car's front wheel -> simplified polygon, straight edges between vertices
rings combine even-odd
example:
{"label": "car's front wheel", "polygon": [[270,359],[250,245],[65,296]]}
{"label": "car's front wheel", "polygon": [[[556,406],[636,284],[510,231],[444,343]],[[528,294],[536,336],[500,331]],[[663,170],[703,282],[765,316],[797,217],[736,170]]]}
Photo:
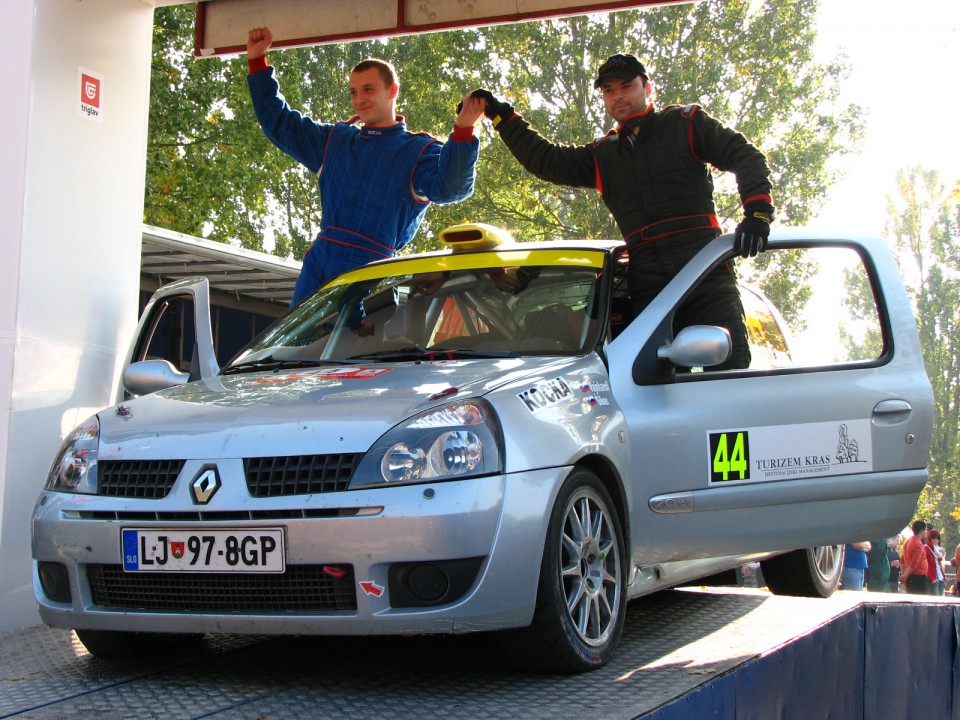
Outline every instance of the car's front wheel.
{"label": "car's front wheel", "polygon": [[767,587],[775,594],[826,598],[833,594],[838,585],[843,565],[844,545],[835,545],[796,550],[761,562],[761,568]]}
{"label": "car's front wheel", "polygon": [[583,469],[575,469],[563,484],[551,513],[545,543],[533,622],[529,627],[501,633],[500,642],[507,658],[518,667],[535,671],[576,673],[599,668],[610,659],[618,643],[623,627],[626,603],[626,552],[621,525],[609,494],[595,474]]}
{"label": "car's front wheel", "polygon": [[203,639],[204,634],[178,634],[75,629],[75,633],[77,637],[91,655],[105,658],[143,656],[196,643]]}

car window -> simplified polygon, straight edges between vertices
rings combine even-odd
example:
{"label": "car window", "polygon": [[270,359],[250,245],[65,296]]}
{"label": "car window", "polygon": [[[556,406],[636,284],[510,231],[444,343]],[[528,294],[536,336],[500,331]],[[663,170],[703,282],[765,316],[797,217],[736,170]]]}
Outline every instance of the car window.
{"label": "car window", "polygon": [[738,270],[751,352],[751,369],[809,368],[875,361],[883,356],[885,347],[883,305],[875,295],[870,269],[859,254],[850,247],[801,248],[769,250],[753,260],[740,262]]}
{"label": "car window", "polygon": [[770,300],[758,289],[742,283],[740,287],[741,300],[743,304],[749,345],[751,353],[751,369],[766,369],[793,366],[793,361],[788,344],[785,321]]}
{"label": "car window", "polygon": [[566,264],[458,269],[394,275],[339,284],[321,290],[262,336],[236,360],[240,363],[250,363],[262,358],[287,361],[336,361],[392,359],[391,353],[422,352],[516,354],[578,354],[594,347],[599,334],[598,303],[599,272],[596,266],[582,267]]}
{"label": "car window", "polygon": [[[885,347],[883,305],[875,295],[870,269],[858,252],[849,247],[817,247],[771,249],[754,259],[736,263],[751,355],[750,370],[828,367],[849,363],[877,361],[883,356]],[[626,279],[627,263],[622,259],[615,266],[610,318],[610,337],[615,338],[632,319]],[[708,368],[692,368],[694,374]]]}
{"label": "car window", "polygon": [[189,372],[191,368],[192,353],[195,345],[194,302],[190,295],[170,297],[152,307],[150,316],[147,320],[146,330],[140,337],[131,362],[152,359],[163,359],[168,361],[180,372]]}
{"label": "car window", "polygon": [[443,302],[438,318],[431,333],[430,345],[444,347],[449,346],[456,347],[467,342],[472,338],[478,341],[485,341],[497,338],[496,330],[486,321],[477,308],[458,303],[454,297],[446,297]]}
{"label": "car window", "polygon": [[766,295],[778,306],[788,328],[792,364],[797,367],[812,367],[878,361],[885,355],[888,341],[884,328],[889,325],[883,314],[885,305],[875,291],[881,285],[872,278],[872,269],[855,250],[845,247],[809,248],[780,252],[790,254],[798,274],[806,278],[797,288],[791,288],[775,281],[771,283]]}

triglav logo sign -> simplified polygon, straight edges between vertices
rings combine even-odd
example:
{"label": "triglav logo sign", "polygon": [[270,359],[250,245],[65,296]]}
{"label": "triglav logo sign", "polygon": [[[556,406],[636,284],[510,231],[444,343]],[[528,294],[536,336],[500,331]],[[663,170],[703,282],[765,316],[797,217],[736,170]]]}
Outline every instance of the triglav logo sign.
{"label": "triglav logo sign", "polygon": [[79,97],[78,114],[91,120],[102,121],[102,93],[103,81],[100,75],[84,68],[78,68],[79,80]]}

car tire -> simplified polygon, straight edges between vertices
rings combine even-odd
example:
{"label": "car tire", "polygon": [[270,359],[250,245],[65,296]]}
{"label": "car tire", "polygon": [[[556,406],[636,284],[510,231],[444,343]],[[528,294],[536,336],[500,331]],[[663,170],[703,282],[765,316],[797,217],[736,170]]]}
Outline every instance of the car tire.
{"label": "car tire", "polygon": [[204,634],[184,634],[135,632],[76,629],[74,633],[90,654],[96,657],[109,658],[143,656],[198,643],[203,639]]}
{"label": "car tire", "polygon": [[829,597],[837,589],[843,565],[844,545],[835,545],[796,550],[760,562],[761,570],[767,586],[774,594],[821,598]]}
{"label": "car tire", "polygon": [[533,620],[529,627],[500,632],[498,639],[508,661],[518,668],[537,672],[578,673],[599,668],[609,660],[617,646],[622,632],[626,607],[626,572],[627,560],[621,523],[609,494],[595,474],[583,469],[575,469],[564,482],[552,510],[546,535]]}

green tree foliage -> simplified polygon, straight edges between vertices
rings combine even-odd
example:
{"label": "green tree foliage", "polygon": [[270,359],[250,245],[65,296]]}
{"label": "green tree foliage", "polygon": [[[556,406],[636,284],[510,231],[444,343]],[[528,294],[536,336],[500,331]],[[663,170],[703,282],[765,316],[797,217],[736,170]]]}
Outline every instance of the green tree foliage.
{"label": "green tree foliage", "polygon": [[[813,0],[767,0],[761,4],[744,0],[709,0],[693,4],[581,17],[543,23],[497,27],[484,32],[489,47],[501,61],[489,72],[493,92],[506,96],[546,136],[559,142],[581,144],[598,136],[611,126],[593,82],[596,69],[607,56],[621,50],[631,51],[644,61],[657,92],[657,104],[698,102],[722,121],[741,130],[765,151],[772,166],[780,223],[797,224],[807,221],[823,201],[827,188],[838,177],[830,158],[835,160],[858,146],[863,130],[858,106],[839,106],[836,95],[847,71],[841,60],[826,67],[812,61],[817,3]],[[538,197],[543,212],[530,213],[532,224],[521,235],[616,236],[616,229],[593,191],[558,191],[535,181],[521,181],[529,190],[521,195]],[[718,177],[717,211],[731,225],[739,216],[739,202],[731,176]],[[496,184],[486,183],[480,192],[496,193]],[[505,151],[496,145],[487,152],[493,157]],[[491,202],[492,209],[504,212],[503,202]],[[496,157],[497,168],[510,164]]]}
{"label": "green tree foliage", "polygon": [[[845,316],[858,320],[876,317],[875,296],[868,277],[860,265],[853,270],[847,269],[843,271],[844,286],[847,295],[841,301],[846,311]],[[841,342],[848,350],[848,357],[865,358],[877,358],[883,354],[883,338],[878,327],[871,322],[862,327],[840,327]]]}
{"label": "green tree foliage", "polygon": [[[464,93],[481,86],[510,99],[545,135],[559,142],[581,144],[603,134],[611,126],[593,82],[596,67],[610,54],[625,49],[643,58],[658,89],[658,104],[700,102],[714,115],[743,131],[767,153],[773,168],[780,224],[802,223],[821,205],[843,155],[856,149],[863,129],[858,107],[838,105],[837,92],[847,71],[841,60],[824,67],[812,61],[816,0],[706,0],[700,3],[354,43],[270,52],[285,95],[293,107],[317,119],[332,121],[349,118],[348,72],[355,63],[367,56],[386,57],[397,66],[402,80],[398,111],[407,116],[409,127],[445,138],[452,128],[455,106]],[[156,9],[145,222],[257,249],[270,237],[277,255],[302,257],[316,230],[320,211],[315,178],[268,143],[255,123],[246,91],[246,58],[197,60],[192,57],[193,7],[188,5]],[[480,129],[482,148],[475,196],[464,203],[432,207],[410,251],[434,247],[437,229],[466,220],[484,221],[510,228],[520,240],[560,237],[618,237],[617,230],[596,192],[552,186],[533,178],[518,165],[485,121]],[[790,320],[804,301],[806,268],[769,268],[763,255],[753,263],[757,279]],[[718,210],[731,228],[740,207],[731,178],[718,176]]]}
{"label": "green tree foliage", "polygon": [[936,171],[917,167],[900,171],[897,176],[898,193],[888,201],[887,239],[893,249],[915,308],[924,361],[934,392],[934,431],[929,465],[930,483],[918,505],[918,515],[931,522],[938,518],[945,531],[944,546],[952,549],[960,539],[960,467],[960,344],[960,192],[947,193]]}
{"label": "green tree foliage", "polygon": [[[708,2],[573,18],[553,22],[492,28],[484,33],[486,44],[499,62],[488,73],[494,93],[508,98],[545,136],[561,143],[582,144],[603,134],[611,125],[593,83],[597,66],[608,56],[624,49],[644,60],[656,89],[657,104],[698,102],[725,123],[740,129],[766,152],[772,168],[780,224],[805,223],[822,203],[828,187],[839,178],[835,163],[859,144],[864,126],[858,106],[841,106],[836,99],[847,69],[840,59],[826,67],[812,61],[817,2],[772,0],[760,4],[737,0]],[[572,237],[618,237],[617,229],[596,192],[548,185],[524,173],[500,142],[485,146],[480,165],[483,178],[495,176],[500,182],[479,182],[475,200],[488,216],[525,238]],[[802,330],[801,314],[811,292],[808,281],[815,269],[804,264],[796,254],[771,267],[769,256],[760,256],[747,269],[749,278],[763,289],[795,330]],[[732,175],[716,174],[717,208],[728,230],[738,221],[741,207]]]}
{"label": "green tree foliage", "polygon": [[268,142],[250,131],[252,115],[240,93],[242,89],[234,80],[241,62],[195,62],[192,56],[193,7],[166,7],[155,13],[145,205],[145,222],[191,234],[223,241],[234,239],[246,247],[259,249],[270,212],[265,187],[285,165],[268,148]]}

